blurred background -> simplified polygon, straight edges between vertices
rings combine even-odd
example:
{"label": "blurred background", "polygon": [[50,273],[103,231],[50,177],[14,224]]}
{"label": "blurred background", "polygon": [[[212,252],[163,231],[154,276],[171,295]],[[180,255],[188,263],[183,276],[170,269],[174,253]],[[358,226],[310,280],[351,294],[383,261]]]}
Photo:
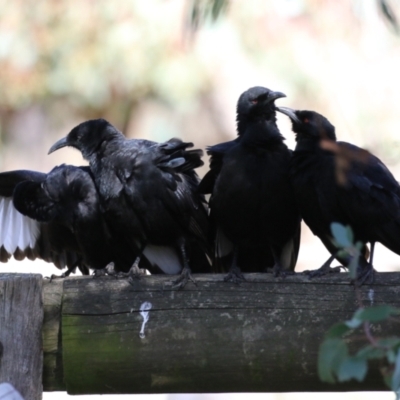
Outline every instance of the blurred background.
{"label": "blurred background", "polygon": [[[400,16],[400,1],[352,0],[344,2],[333,0],[128,0],[121,1],[92,0],[0,0],[0,170],[29,169],[48,172],[54,166],[64,162],[79,165],[85,163],[77,151],[66,149],[47,156],[49,147],[83,120],[104,117],[129,136],[163,141],[175,136],[194,143],[199,148],[235,138],[235,106],[240,94],[252,86],[259,85],[284,92],[288,98],[279,100],[279,105],[315,110],[327,116],[336,127],[339,139],[352,142],[371,151],[385,162],[396,177],[400,177],[400,38],[395,15]],[[297,270],[318,268],[327,254],[317,239],[304,227]],[[0,265],[0,272],[21,270],[25,272],[58,273],[55,268],[39,262],[11,262]],[[400,270],[399,257],[378,246],[374,264],[377,270]],[[279,125],[291,149],[295,145],[288,120],[279,115]],[[57,398],[48,393],[44,399]],[[208,169],[204,166],[200,176]],[[288,395],[279,395],[286,400]]]}

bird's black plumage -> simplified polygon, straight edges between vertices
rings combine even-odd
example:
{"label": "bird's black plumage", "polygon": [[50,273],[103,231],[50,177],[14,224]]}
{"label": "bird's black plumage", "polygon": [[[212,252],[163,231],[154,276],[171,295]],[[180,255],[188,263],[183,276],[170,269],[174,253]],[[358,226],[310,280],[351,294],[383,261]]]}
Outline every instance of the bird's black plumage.
{"label": "bird's black plumage", "polygon": [[238,137],[234,140],[209,147],[207,151],[211,156],[210,169],[201,182],[200,189],[203,193],[211,193],[210,204],[210,217],[214,228],[217,254],[217,259],[229,254],[234,255],[229,278],[238,279],[238,267],[245,272],[265,271],[267,267],[275,267],[276,273],[281,273],[282,269],[294,270],[298,255],[300,235],[300,218],[296,209],[289,181],[288,168],[291,155],[277,126],[274,100],[285,95],[262,87],[254,87],[243,93],[238,100],[237,111],[237,125]]}
{"label": "bird's black plumage", "polygon": [[[156,246],[162,260],[157,265],[164,273],[177,273],[184,268],[188,272],[188,259],[190,259],[193,270],[197,272],[206,272],[210,268],[205,254],[209,252],[207,237],[208,223],[206,206],[203,198],[197,191],[198,179],[194,169],[203,164],[201,150],[187,150],[193,145],[177,139],[172,139],[164,143],[138,139],[127,140],[122,133],[104,119],[85,121],[73,129],[65,138],[60,140],[51,148],[50,152],[66,146],[70,146],[80,150],[84,158],[89,162],[100,197],[104,217],[110,230],[113,246],[115,250],[115,264],[121,270],[129,270],[139,254],[144,250],[144,255],[151,261],[153,251]],[[170,256],[173,265],[166,259]]]}
{"label": "bird's black plumage", "polygon": [[40,258],[54,264],[59,268],[68,267],[67,275],[77,266],[86,275],[89,267],[95,269],[102,269],[112,260],[111,249],[108,245],[107,230],[101,215],[99,199],[89,167],[76,167],[69,165],[62,165],[55,168],[47,174],[33,171],[11,171],[0,174],[0,182],[2,237],[1,243],[2,261],[6,261],[12,254],[19,259],[26,257],[31,259]]}
{"label": "bird's black plumage", "polygon": [[[334,126],[322,115],[311,111],[296,111],[285,108],[279,109],[291,118],[297,144],[291,162],[290,172],[295,195],[302,217],[314,234],[320,238],[331,254],[336,254],[337,250],[332,241],[330,226],[333,221],[352,226],[356,241],[375,243],[379,242],[394,252],[400,255],[400,186],[396,180],[381,160],[370,154],[361,162],[356,155],[364,151],[357,146],[344,142],[337,142]],[[335,168],[336,159],[344,152],[355,155],[350,157],[345,181],[339,185]],[[360,278],[370,276],[373,268],[362,256],[360,262]],[[322,140],[329,140],[336,147],[336,153],[321,147]],[[335,257],[346,266],[351,259],[345,257]]]}

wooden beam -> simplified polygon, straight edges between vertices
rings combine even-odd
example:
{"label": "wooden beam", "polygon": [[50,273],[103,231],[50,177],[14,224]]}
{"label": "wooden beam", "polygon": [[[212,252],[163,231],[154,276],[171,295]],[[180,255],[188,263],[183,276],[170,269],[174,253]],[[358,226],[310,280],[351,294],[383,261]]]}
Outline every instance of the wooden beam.
{"label": "wooden beam", "polygon": [[[107,277],[98,279],[90,277],[70,278],[63,281],[61,324],[61,339],[57,343],[60,362],[62,353],[63,372],[44,389],[53,390],[64,385],[69,394],[136,393],[278,392],[311,391],[387,390],[376,366],[363,383],[351,382],[345,384],[331,385],[320,382],[316,374],[318,349],[324,334],[334,323],[350,318],[357,307],[354,287],[350,286],[347,273],[311,280],[301,275],[277,279],[268,274],[247,274],[248,281],[239,286],[222,281],[222,275],[197,275],[197,287],[190,283],[181,291],[171,290],[171,276],[147,276],[131,285],[126,281]],[[400,275],[396,273],[380,273],[373,286],[362,286],[361,293],[365,305],[388,303],[400,307]],[[373,325],[377,335],[398,334],[398,325]],[[146,323],[141,310],[147,302],[152,305]]]}
{"label": "wooden beam", "polygon": [[40,400],[42,396],[42,367],[43,363],[42,342],[42,324],[43,318],[42,295],[42,275],[26,274],[0,274],[0,348],[0,382],[7,382],[13,385],[26,400]]}

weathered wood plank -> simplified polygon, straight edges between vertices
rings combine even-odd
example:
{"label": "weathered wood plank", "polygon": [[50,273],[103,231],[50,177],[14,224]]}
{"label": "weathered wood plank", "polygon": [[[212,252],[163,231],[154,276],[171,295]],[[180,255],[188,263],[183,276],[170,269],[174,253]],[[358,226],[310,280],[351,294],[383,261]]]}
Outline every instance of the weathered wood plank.
{"label": "weathered wood plank", "polygon": [[[377,369],[373,370],[366,382],[333,386],[321,383],[316,374],[316,365],[318,348],[327,329],[335,323],[349,318],[357,307],[354,288],[349,285],[347,274],[311,280],[299,275],[278,280],[267,274],[248,274],[248,281],[239,286],[222,281],[222,275],[197,275],[198,287],[189,283],[183,291],[170,290],[171,276],[148,276],[131,285],[124,280],[81,278],[68,279],[64,281],[62,317],[62,336],[64,376],[67,391],[72,394],[117,393],[249,392],[321,391],[344,390],[386,390]],[[378,276],[374,285],[361,288],[364,305],[387,303],[400,307],[400,274],[386,273]],[[144,328],[144,337],[139,336],[144,321],[139,308],[146,302],[152,303],[149,318]],[[398,333],[396,327],[375,325],[375,332]]]}
{"label": "weathered wood plank", "polygon": [[63,381],[62,349],[61,344],[61,312],[62,304],[63,280],[56,280],[50,281],[46,279],[43,282],[43,292],[44,314],[43,327],[42,331],[43,335],[43,350],[44,354],[43,365],[43,384],[47,391],[65,391],[65,385]]}
{"label": "weathered wood plank", "polygon": [[42,275],[26,274],[0,274],[0,340],[3,351],[0,360],[0,382],[9,382],[17,389],[26,400],[38,400],[42,398],[42,367],[43,363],[42,340],[42,325],[43,317],[42,294]]}

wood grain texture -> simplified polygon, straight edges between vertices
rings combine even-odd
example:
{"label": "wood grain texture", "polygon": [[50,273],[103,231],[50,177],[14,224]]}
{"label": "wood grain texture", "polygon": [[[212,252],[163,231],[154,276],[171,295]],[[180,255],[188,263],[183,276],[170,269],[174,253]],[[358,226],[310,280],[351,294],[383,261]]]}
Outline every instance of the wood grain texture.
{"label": "wood grain texture", "polygon": [[43,335],[43,350],[44,354],[43,365],[43,384],[47,391],[65,391],[65,386],[63,380],[62,350],[61,343],[61,312],[62,304],[63,284],[63,280],[54,280],[50,281],[46,279],[43,282],[43,292],[44,314],[43,327],[42,331]]}
{"label": "wood grain texture", "polygon": [[42,338],[43,307],[42,302],[42,275],[26,274],[0,274],[0,339],[2,350],[2,355],[0,361],[0,382],[7,382],[13,385],[26,400],[38,400],[42,398],[42,367],[43,363]]}
{"label": "wood grain texture", "polygon": [[[357,307],[354,288],[349,285],[348,274],[343,274],[311,280],[301,275],[277,279],[268,274],[247,274],[248,281],[239,286],[222,281],[222,275],[196,275],[198,286],[189,283],[182,291],[171,290],[171,276],[147,276],[131,285],[126,281],[107,277],[99,279],[88,277],[65,279],[62,312],[62,345],[65,385],[70,394],[140,393],[274,392],[311,391],[386,390],[377,368],[373,369],[364,383],[352,382],[346,384],[330,385],[320,382],[316,373],[318,349],[324,334],[334,323],[350,318]],[[373,287],[366,286],[361,289],[364,305],[388,303],[400,307],[400,273],[385,273],[378,276]],[[144,331],[144,338],[140,337],[143,320],[139,307],[149,301],[152,306]],[[398,334],[398,325],[375,325],[374,333]],[[364,343],[359,341],[350,344],[354,347]]]}

